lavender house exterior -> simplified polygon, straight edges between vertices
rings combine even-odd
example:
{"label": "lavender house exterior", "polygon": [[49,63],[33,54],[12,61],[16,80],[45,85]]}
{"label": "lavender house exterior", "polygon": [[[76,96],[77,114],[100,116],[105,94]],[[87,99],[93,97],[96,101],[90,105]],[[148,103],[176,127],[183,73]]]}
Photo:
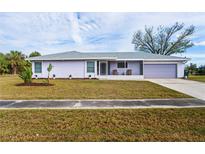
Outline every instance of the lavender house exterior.
{"label": "lavender house exterior", "polygon": [[51,72],[51,77],[62,78],[70,78],[68,77],[77,78],[86,78],[111,79],[132,79],[157,78],[182,78],[184,75],[184,65],[189,59],[185,58],[170,56],[159,55],[142,52],[119,52],[87,53],[81,52],[72,51],[68,52],[60,53],[28,58],[28,59],[32,64],[33,78],[47,78],[47,68],[49,64],[52,64],[53,68]]}

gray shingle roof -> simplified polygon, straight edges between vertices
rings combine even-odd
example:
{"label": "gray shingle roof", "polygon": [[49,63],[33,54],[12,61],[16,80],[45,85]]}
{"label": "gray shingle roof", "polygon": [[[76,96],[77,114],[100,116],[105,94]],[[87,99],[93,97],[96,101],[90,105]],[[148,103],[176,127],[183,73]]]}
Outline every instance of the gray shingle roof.
{"label": "gray shingle roof", "polygon": [[28,58],[27,60],[35,61],[36,60],[73,60],[92,59],[102,59],[107,60],[105,59],[116,60],[127,60],[125,59],[134,60],[189,60],[186,58],[171,56],[160,55],[147,53],[139,51],[135,52],[88,52],[90,53],[86,52],[68,51],[70,52],[66,52],[60,53],[52,54],[41,56]]}

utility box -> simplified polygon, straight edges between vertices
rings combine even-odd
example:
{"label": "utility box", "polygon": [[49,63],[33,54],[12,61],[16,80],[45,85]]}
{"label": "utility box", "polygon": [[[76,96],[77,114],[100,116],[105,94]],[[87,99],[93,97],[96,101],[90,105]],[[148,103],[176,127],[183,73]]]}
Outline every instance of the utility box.
{"label": "utility box", "polygon": [[189,71],[187,70],[185,70],[184,73],[184,78],[187,79],[189,75]]}

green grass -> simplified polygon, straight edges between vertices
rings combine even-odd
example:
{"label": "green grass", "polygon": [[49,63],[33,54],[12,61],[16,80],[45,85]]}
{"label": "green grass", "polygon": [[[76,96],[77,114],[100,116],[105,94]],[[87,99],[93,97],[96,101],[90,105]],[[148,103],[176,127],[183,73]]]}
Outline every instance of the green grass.
{"label": "green grass", "polygon": [[191,80],[203,82],[205,82],[205,75],[190,75],[188,79]]}
{"label": "green grass", "polygon": [[13,110],[14,109],[6,110],[0,110],[0,141],[205,141],[205,108],[188,108],[184,109],[124,109],[90,110],[44,110],[46,109],[38,110],[23,109]]}
{"label": "green grass", "polygon": [[[128,99],[161,98],[186,98],[191,97],[186,95],[167,88],[161,86],[147,81],[125,81],[87,80],[51,80],[51,82],[55,86],[43,87],[15,86],[18,84],[24,82],[16,76],[0,76],[0,99],[29,99],[27,100],[36,99]],[[43,82],[43,80],[34,80],[34,82]]]}

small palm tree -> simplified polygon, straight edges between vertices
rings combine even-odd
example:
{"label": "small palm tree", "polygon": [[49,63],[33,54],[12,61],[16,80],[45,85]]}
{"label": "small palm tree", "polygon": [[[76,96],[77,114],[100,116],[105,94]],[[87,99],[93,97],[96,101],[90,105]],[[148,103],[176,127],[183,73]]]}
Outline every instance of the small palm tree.
{"label": "small palm tree", "polygon": [[17,72],[17,68],[22,65],[22,61],[23,61],[25,56],[20,52],[18,51],[11,51],[9,52],[11,53],[7,54],[7,58],[11,67],[12,71],[12,74],[16,74]]}
{"label": "small palm tree", "polygon": [[24,70],[23,71],[19,73],[19,77],[23,80],[25,84],[29,84],[32,83],[32,71],[31,67],[24,67]]}
{"label": "small palm tree", "polygon": [[50,76],[50,73],[52,70],[53,67],[50,63],[47,69],[48,73],[48,79],[47,80],[49,85]]}

